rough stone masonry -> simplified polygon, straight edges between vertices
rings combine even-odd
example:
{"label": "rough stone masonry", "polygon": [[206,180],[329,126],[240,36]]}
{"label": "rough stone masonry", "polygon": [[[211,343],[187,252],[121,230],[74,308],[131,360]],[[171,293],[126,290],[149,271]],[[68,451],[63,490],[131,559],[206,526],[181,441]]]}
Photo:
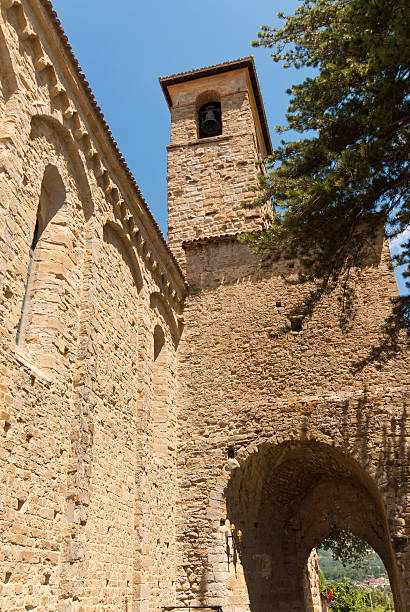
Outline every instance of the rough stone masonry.
{"label": "rough stone masonry", "polygon": [[[298,271],[298,262],[283,261],[263,270],[247,247],[237,241],[238,232],[261,229],[272,210],[246,211],[239,206],[256,176],[255,161],[272,151],[253,59],[248,58],[159,79],[171,112],[171,140],[168,150],[169,247],[164,240],[109,130],[48,0],[0,0],[0,495],[0,609],[52,611],[159,611],[164,606],[220,605],[224,612],[270,612],[320,610],[314,547],[334,528],[348,529],[366,540],[381,556],[389,574],[397,611],[410,610],[409,480],[407,403],[409,370],[404,329],[389,360],[378,364],[367,358],[379,342],[397,290],[383,235],[368,240],[366,264],[350,273],[349,288],[355,289],[354,316],[341,326],[345,294],[342,285],[323,297],[311,320],[285,335],[279,333],[302,294],[299,286],[288,283]],[[217,135],[201,137],[198,112],[210,103],[221,110]],[[367,363],[359,372],[353,365],[361,359]]]}

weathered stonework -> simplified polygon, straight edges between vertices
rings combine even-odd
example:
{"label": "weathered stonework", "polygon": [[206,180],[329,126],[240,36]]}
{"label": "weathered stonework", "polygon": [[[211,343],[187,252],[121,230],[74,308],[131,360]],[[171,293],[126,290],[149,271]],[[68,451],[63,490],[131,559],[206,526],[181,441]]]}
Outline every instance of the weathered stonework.
{"label": "weathered stonework", "polygon": [[305,600],[306,612],[327,612],[328,610],[327,598],[325,593],[321,593],[320,587],[319,566],[319,558],[316,549],[313,549],[307,561],[305,573]]}
{"label": "weathered stonework", "polygon": [[[185,282],[113,142],[56,25],[48,2],[1,2],[0,193],[1,388],[1,527],[2,531],[0,597],[1,610],[124,610],[156,608],[175,599],[176,565],[176,351],[180,337]],[[154,361],[154,330],[162,331],[163,343]]]}
{"label": "weathered stonework", "polygon": [[[224,601],[226,611],[250,603],[251,610],[303,610],[303,572],[309,552],[334,526],[351,530],[368,541],[381,554],[397,593],[402,592],[402,609],[406,609],[408,490],[405,448],[408,424],[406,408],[408,364],[404,353],[388,362],[380,371],[373,363],[356,375],[351,369],[357,357],[365,357],[373,343],[377,342],[395,290],[394,280],[381,253],[387,254],[387,245],[377,244],[378,261],[356,272],[351,284],[359,289],[356,315],[349,330],[340,329],[341,289],[325,297],[302,332],[279,333],[288,312],[299,296],[300,288],[286,283],[286,277],[295,272],[283,261],[270,270],[261,270],[247,248],[230,239],[187,245],[187,277],[191,288],[185,310],[185,329],[179,351],[181,450],[178,457],[185,525],[181,601],[201,601],[196,591],[187,589],[183,573],[188,572],[193,583],[202,584],[208,602]],[[219,520],[226,515],[242,532],[242,569],[228,565],[224,542],[218,539]],[[235,577],[243,572],[242,582]]]}
{"label": "weathered stonework", "polygon": [[[238,76],[236,62],[160,80],[170,89],[172,106],[168,176],[171,247],[183,263],[189,288],[184,314],[185,326],[178,353],[180,446],[178,458],[182,517],[180,584],[179,601],[183,604],[222,604],[225,612],[248,609],[258,612],[321,609],[315,588],[306,589],[309,553],[334,527],[350,530],[368,541],[380,554],[390,575],[398,610],[409,609],[408,479],[406,451],[409,366],[405,331],[397,339],[397,353],[381,367],[369,357],[383,339],[383,329],[398,289],[389,265],[389,251],[382,235],[367,239],[365,263],[319,301],[313,316],[299,330],[282,335],[281,330],[291,323],[293,308],[310,288],[287,282],[296,279],[298,262],[281,261],[266,269],[260,269],[256,257],[231,234],[249,229],[249,220],[238,212],[243,192],[233,184],[243,178],[237,167],[228,180],[217,179],[218,161],[231,162],[223,136],[195,142],[195,115],[191,101],[205,99],[209,87],[209,99],[224,99],[224,92],[234,90]],[[226,122],[233,135],[232,153],[247,151],[247,159],[253,159],[248,145],[255,133],[261,135],[261,114],[249,113],[251,86]],[[207,219],[208,203],[201,195],[207,193],[212,175],[219,217]],[[243,533],[240,543],[226,540],[225,517]],[[195,187],[189,185],[185,170],[195,168]],[[347,314],[349,291],[354,292],[354,311]],[[240,121],[248,109],[249,122],[245,127]],[[179,148],[173,144],[186,139],[187,145]],[[225,197],[230,196],[231,209],[226,210]],[[355,368],[358,361],[368,361],[362,369]],[[245,182],[251,183],[250,165]],[[251,75],[253,62],[247,59],[248,68]]]}
{"label": "weathered stonework", "polygon": [[[169,244],[185,271],[185,256],[180,244],[185,241],[223,234],[234,234],[240,231],[262,229],[268,210],[245,209],[241,207],[241,201],[248,201],[253,197],[247,188],[256,182],[258,168],[254,163],[271,152],[271,145],[254,65],[248,60],[238,60],[227,64],[170,77],[162,77],[160,81],[171,110],[171,140],[168,148],[168,232]],[[222,134],[213,137],[199,138],[198,111],[203,104],[214,100],[221,104],[222,124]]]}
{"label": "weathered stonework", "polygon": [[[376,346],[397,289],[382,236],[369,243],[366,264],[351,273],[348,285],[356,291],[355,316],[341,326],[346,286],[323,297],[311,320],[299,332],[279,333],[302,291],[285,281],[296,273],[298,264],[283,261],[263,271],[254,256],[235,237],[239,231],[260,228],[268,211],[245,211],[240,205],[256,175],[255,160],[271,150],[253,61],[248,58],[160,80],[172,112],[168,170],[170,245],[185,273],[169,250],[118,149],[47,0],[0,0],[0,495],[0,609],[58,611],[125,610],[142,612],[172,605],[221,605],[224,611],[274,612],[320,609],[312,548],[335,527],[350,529],[368,541],[381,556],[389,573],[398,612],[409,610],[410,567],[407,440],[408,364],[404,333],[397,338],[397,352],[379,368],[371,361],[359,372],[353,366]],[[197,105],[216,99],[222,104],[222,135],[203,139],[197,138]]]}

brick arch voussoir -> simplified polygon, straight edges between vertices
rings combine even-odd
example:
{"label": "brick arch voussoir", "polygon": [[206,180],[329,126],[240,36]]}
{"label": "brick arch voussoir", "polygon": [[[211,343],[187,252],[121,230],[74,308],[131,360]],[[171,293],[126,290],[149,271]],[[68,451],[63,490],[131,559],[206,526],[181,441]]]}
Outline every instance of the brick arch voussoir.
{"label": "brick arch voussoir", "polygon": [[[303,547],[301,553],[307,559],[313,547],[317,547],[323,539],[329,535],[333,529],[341,529],[351,532],[371,545],[381,557],[385,556],[386,550],[384,546],[386,542],[387,526],[385,512],[381,496],[370,491],[358,479],[340,480],[328,480],[323,481],[302,500],[300,511],[305,526]],[[322,500],[322,510],[320,516],[315,516],[314,509],[318,504],[318,499]],[[363,515],[367,517],[363,522]]]}
{"label": "brick arch voussoir", "polygon": [[[291,432],[288,436],[280,435],[273,435],[265,437],[259,437],[258,442],[252,441],[248,444],[238,448],[235,458],[236,464],[226,462],[222,468],[221,477],[221,482],[228,486],[233,471],[244,466],[250,458],[262,448],[266,447],[283,446],[296,442],[318,444],[328,447],[343,454],[345,448],[344,441],[338,438],[332,438],[327,434],[317,430],[314,437],[307,439],[296,432]],[[352,449],[354,451],[349,453],[349,457],[355,461],[362,469],[366,469],[360,460],[360,455],[359,450]]]}
{"label": "brick arch voussoir", "polygon": [[195,107],[197,112],[203,105],[212,102],[221,102],[221,92],[217,89],[208,89],[208,90],[200,92],[197,97],[195,101]]}

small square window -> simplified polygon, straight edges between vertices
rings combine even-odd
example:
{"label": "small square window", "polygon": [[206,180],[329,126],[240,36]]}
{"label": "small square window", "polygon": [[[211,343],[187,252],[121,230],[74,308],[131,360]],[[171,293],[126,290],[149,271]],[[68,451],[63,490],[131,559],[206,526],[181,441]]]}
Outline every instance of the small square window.
{"label": "small square window", "polygon": [[301,317],[292,317],[291,319],[290,317],[291,329],[292,331],[297,332],[301,332],[302,330],[302,321]]}

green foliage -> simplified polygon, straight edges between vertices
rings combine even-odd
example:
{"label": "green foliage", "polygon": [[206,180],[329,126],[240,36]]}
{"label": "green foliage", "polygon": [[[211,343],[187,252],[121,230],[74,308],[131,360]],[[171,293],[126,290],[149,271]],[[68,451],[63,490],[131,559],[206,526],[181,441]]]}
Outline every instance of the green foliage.
{"label": "green foliage", "polygon": [[[299,280],[315,284],[305,303],[299,306],[299,315],[307,316],[323,293],[331,290],[341,277],[345,279],[351,266],[360,264],[364,251],[371,252],[373,239],[383,223],[387,224],[390,236],[397,236],[410,224],[409,139],[410,100],[409,95],[410,56],[408,50],[409,28],[407,0],[301,0],[301,5],[292,16],[279,15],[285,22],[280,30],[263,26],[254,45],[271,48],[274,62],[282,62],[285,67],[313,67],[318,74],[292,87],[286,127],[279,130],[292,130],[302,134],[299,140],[282,143],[267,161],[268,176],[260,174],[254,202],[243,206],[257,206],[271,198],[275,206],[275,213],[266,231],[246,234],[242,239],[251,245],[264,264],[283,257],[302,259],[303,269]],[[410,280],[410,238],[402,246],[401,256],[394,262],[409,266],[405,274]],[[403,298],[397,319],[410,318],[409,300]]]}
{"label": "green foliage", "polygon": [[332,554],[331,550],[324,550],[319,547],[318,552],[320,560],[320,568],[327,580],[342,582],[357,581],[363,581],[369,574],[376,578],[383,577],[387,577],[387,573],[383,564],[379,556],[372,550],[372,555],[364,559],[362,563],[358,565],[347,564],[343,565],[340,560],[334,558]]}
{"label": "green foliage", "polygon": [[341,530],[335,530],[318,546],[318,553],[320,561],[319,575],[321,592],[326,593],[328,589],[332,589],[334,593],[334,604],[332,608],[335,612],[349,610],[359,610],[363,612],[371,611],[370,597],[372,598],[373,612],[383,612],[388,609],[387,598],[393,610],[393,597],[389,587],[385,592],[384,588],[363,588],[359,584],[370,575],[376,578],[382,576],[387,578],[387,572],[379,556],[366,543],[349,532]]}
{"label": "green foliage", "polygon": [[375,612],[384,612],[388,609],[388,605],[387,600],[389,601],[391,609],[394,609],[394,603],[392,593],[390,589],[386,592],[381,588],[376,588],[371,590],[371,597]]}
{"label": "green foliage", "polygon": [[326,581],[324,573],[320,567],[319,568],[319,576],[320,590],[321,592],[325,592],[326,586]]}
{"label": "green foliage", "polygon": [[333,612],[366,612],[371,610],[369,595],[365,590],[358,589],[348,584],[343,584],[331,582],[327,584],[327,589],[332,589],[334,596],[333,598],[334,604],[331,608]]}
{"label": "green foliage", "polygon": [[372,552],[367,543],[350,532],[343,530],[334,530],[331,534],[320,543],[320,548],[326,551],[331,551],[333,558],[340,561],[344,567],[352,565],[356,568],[364,565],[365,561],[369,560]]}
{"label": "green foliage", "polygon": [[371,589],[371,590],[355,587],[349,584],[343,584],[335,582],[327,582],[325,592],[329,589],[332,589],[334,595],[333,600],[334,604],[330,609],[334,612],[371,612],[372,608],[370,598],[371,597],[373,608],[373,612],[385,612],[388,608],[387,598],[390,604],[391,611],[394,609],[393,599],[390,589],[387,594],[380,588]]}

